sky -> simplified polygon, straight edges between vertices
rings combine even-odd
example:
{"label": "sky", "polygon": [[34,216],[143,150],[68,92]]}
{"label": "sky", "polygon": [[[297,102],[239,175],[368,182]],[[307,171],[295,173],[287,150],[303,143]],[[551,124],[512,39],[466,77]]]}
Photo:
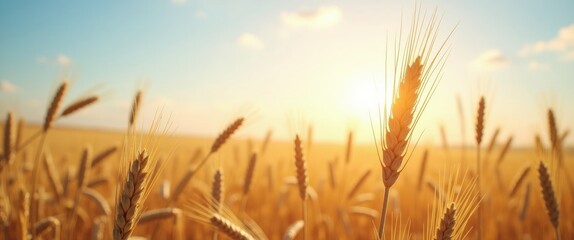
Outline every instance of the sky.
{"label": "sky", "polygon": [[[66,77],[73,82],[66,103],[96,93],[103,99],[92,107],[60,121],[56,125],[125,130],[132,98],[138,89],[144,90],[142,122],[150,122],[158,108],[169,116],[178,134],[213,136],[238,116],[246,116],[246,126],[239,135],[250,138],[261,138],[272,128],[276,138],[291,139],[293,133],[309,125],[314,127],[314,140],[342,142],[349,130],[354,130],[358,142],[372,143],[369,117],[375,102],[386,97],[372,90],[385,80],[385,57],[391,56],[395,37],[409,26],[416,2],[383,0],[333,1],[209,1],[205,0],[89,1],[17,1],[5,0],[0,2],[0,114],[11,111],[31,122],[41,122],[51,96],[61,80]],[[546,111],[550,107],[555,110],[560,131],[574,128],[574,28],[574,2],[570,0],[542,1],[445,1],[419,1],[422,11],[431,14],[435,9],[442,18],[439,34],[440,41],[457,26],[447,45],[451,50],[436,91],[417,126],[415,135],[424,143],[440,144],[440,126],[444,126],[449,145],[472,143],[474,114],[479,96],[484,95],[487,100],[486,137],[497,127],[501,128],[501,140],[513,136],[516,145],[532,146],[535,133],[546,139]],[[467,138],[462,138],[456,98],[462,103]],[[566,144],[574,143],[571,136]]]}

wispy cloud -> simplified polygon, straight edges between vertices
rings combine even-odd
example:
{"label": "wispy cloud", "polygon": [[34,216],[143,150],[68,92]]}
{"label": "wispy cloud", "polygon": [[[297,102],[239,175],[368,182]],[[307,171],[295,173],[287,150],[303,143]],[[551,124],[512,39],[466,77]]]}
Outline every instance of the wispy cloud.
{"label": "wispy cloud", "polygon": [[324,6],[314,9],[306,10],[295,12],[285,12],[281,13],[281,19],[284,25],[288,27],[297,28],[309,28],[313,29],[329,27],[333,26],[337,24],[341,21],[342,17],[341,11],[338,7],[334,6]]}
{"label": "wispy cloud", "polygon": [[265,48],[265,44],[264,43],[260,38],[255,35],[247,32],[240,35],[237,40],[237,44],[242,47],[250,49],[259,50],[261,50]]}
{"label": "wispy cloud", "polygon": [[474,68],[480,69],[495,70],[504,68],[510,65],[510,61],[507,56],[504,55],[500,50],[496,49],[491,49],[482,53],[471,63]]}
{"label": "wispy cloud", "polygon": [[569,52],[563,56],[563,60],[567,61],[571,61],[574,60],[574,50],[573,50]]}
{"label": "wispy cloud", "polygon": [[7,80],[3,80],[1,81],[0,82],[0,92],[11,93],[16,92],[18,88],[18,87],[9,81]]}
{"label": "wispy cloud", "polygon": [[549,70],[550,68],[548,64],[543,63],[536,61],[530,61],[528,65],[528,67],[530,70],[539,71]]}
{"label": "wispy cloud", "polygon": [[574,46],[574,24],[569,25],[571,26],[565,27],[560,29],[557,36],[552,39],[544,41],[544,40],[534,43],[525,45],[519,52],[519,56],[526,56],[531,54],[547,52],[552,52],[550,51],[559,52],[566,51]]}
{"label": "wispy cloud", "polygon": [[58,56],[52,57],[41,56],[37,58],[37,62],[41,64],[56,64],[64,66],[68,66],[72,64],[72,62],[71,58],[66,55],[63,54],[59,54]]}

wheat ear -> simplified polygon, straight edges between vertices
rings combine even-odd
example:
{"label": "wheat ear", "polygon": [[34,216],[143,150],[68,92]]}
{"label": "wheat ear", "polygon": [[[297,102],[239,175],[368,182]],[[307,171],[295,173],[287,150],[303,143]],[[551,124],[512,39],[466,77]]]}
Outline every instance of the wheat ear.
{"label": "wheat ear", "polygon": [[243,192],[244,196],[248,196],[246,195],[248,194],[250,189],[255,167],[255,165],[257,161],[257,154],[255,153],[253,153],[250,158],[247,169],[245,174],[243,188]]}
{"label": "wheat ear", "polygon": [[78,100],[74,102],[64,109],[61,114],[60,117],[64,117],[72,114],[94,103],[99,100],[99,96],[91,96],[86,98]]}
{"label": "wheat ear", "polygon": [[244,123],[244,118],[240,117],[232,123],[221,133],[217,137],[212,144],[210,152],[205,156],[201,162],[194,167],[190,167],[187,171],[183,178],[179,181],[170,199],[169,203],[174,203],[179,197],[193,176],[207,161],[211,155],[217,152],[220,148],[240,127]]}
{"label": "wheat ear", "polygon": [[[303,156],[302,144],[298,134],[296,136],[294,141],[295,159],[296,173],[300,197],[302,201],[302,212],[304,224],[305,226],[307,223],[307,210],[306,203],[308,182],[307,169],[306,162]],[[303,226],[303,239],[306,239],[306,231],[307,227]]]}
{"label": "wheat ear", "polygon": [[349,192],[347,196],[347,199],[349,199],[353,198],[363,184],[367,179],[371,173],[371,169],[368,169],[362,174],[353,186]]}
{"label": "wheat ear", "polygon": [[6,120],[4,124],[3,148],[4,148],[3,158],[3,162],[0,162],[0,171],[1,171],[4,165],[10,165],[12,162],[13,157],[13,153],[12,151],[14,146],[15,138],[15,126],[12,111],[7,114]]}
{"label": "wheat ear", "polygon": [[515,176],[510,193],[509,192],[509,197],[513,197],[516,193],[522,184],[524,183],[527,176],[531,169],[529,165],[527,165]]}
{"label": "wheat ear", "polygon": [[93,168],[95,167],[104,160],[106,159],[112,155],[117,151],[118,147],[116,146],[112,146],[102,151],[95,156],[94,157],[91,162],[91,168]]}
{"label": "wheat ear", "polygon": [[211,225],[215,227],[218,231],[223,233],[232,239],[237,240],[254,240],[254,238],[248,233],[243,230],[238,226],[233,223],[222,216],[216,213],[215,212],[210,219]]}
{"label": "wheat ear", "polygon": [[213,204],[215,212],[219,212],[219,210],[223,201],[224,187],[224,179],[223,170],[219,169],[215,172],[213,179],[211,196],[213,200]]}
{"label": "wheat ear", "polygon": [[284,234],[282,239],[285,240],[293,240],[301,230],[304,226],[304,224],[303,220],[298,220],[289,226]]}
{"label": "wheat ear", "polygon": [[420,191],[422,189],[422,185],[424,178],[428,157],[428,149],[425,149],[422,159],[420,168],[418,181],[417,185],[417,189]]}
{"label": "wheat ear", "polygon": [[53,217],[47,217],[34,225],[34,233],[36,236],[41,234],[43,233],[50,228],[52,229],[52,235],[51,239],[60,239],[60,226],[61,226],[60,222],[57,218]]}
{"label": "wheat ear", "polygon": [[100,210],[105,216],[109,216],[111,213],[111,209],[109,204],[105,198],[98,192],[95,190],[87,188],[83,188],[82,193],[85,195],[97,205]]}
{"label": "wheat ear", "polygon": [[547,167],[541,162],[540,162],[538,170],[540,184],[544,201],[550,221],[554,228],[557,239],[560,239],[559,230],[559,211],[557,202],[552,183]]}
{"label": "wheat ear", "polygon": [[141,90],[138,90],[134,98],[131,109],[129,118],[129,122],[128,122],[130,127],[134,125],[136,121],[137,117],[140,107],[141,103],[141,99],[143,94]]}
{"label": "wheat ear", "polygon": [[45,132],[49,130],[53,125],[57,113],[65,95],[67,91],[68,87],[68,82],[64,80],[57,90],[52,100],[44,119],[43,130]]}
{"label": "wheat ear", "polygon": [[44,156],[44,160],[45,166],[47,170],[49,179],[55,195],[58,202],[59,201],[63,196],[64,191],[62,186],[59,174],[56,168],[51,155],[49,154],[45,154]]}
{"label": "wheat ear", "polygon": [[113,232],[113,239],[116,240],[122,239],[123,240],[128,239],[135,227],[141,213],[143,203],[149,192],[150,184],[153,180],[152,177],[153,164],[150,164],[150,157],[144,149],[136,156],[135,160],[131,162],[127,176],[120,190],[116,205],[116,213]]}
{"label": "wheat ear", "polygon": [[455,216],[456,212],[456,209],[454,203],[451,203],[450,207],[446,209],[446,210],[440,222],[440,226],[436,231],[436,233],[435,240],[450,240],[454,231],[454,228],[456,220]]}

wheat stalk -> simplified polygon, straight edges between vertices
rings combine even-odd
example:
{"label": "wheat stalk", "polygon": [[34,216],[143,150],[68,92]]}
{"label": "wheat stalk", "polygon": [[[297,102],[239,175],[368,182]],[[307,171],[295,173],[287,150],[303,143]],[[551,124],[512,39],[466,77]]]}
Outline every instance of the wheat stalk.
{"label": "wheat stalk", "polygon": [[178,183],[170,199],[169,203],[173,203],[176,202],[180,195],[183,191],[195,173],[206,163],[210,156],[218,151],[221,147],[240,127],[244,123],[244,118],[240,117],[233,122],[221,133],[217,137],[212,144],[210,152],[209,152],[197,166],[188,168],[187,172],[184,176]]}
{"label": "wheat stalk", "polygon": [[336,189],[337,184],[336,183],[336,175],[335,162],[334,160],[330,160],[329,162],[328,160],[329,177],[329,181],[332,188],[332,189]]}
{"label": "wheat stalk", "polygon": [[370,168],[363,173],[355,183],[349,192],[347,196],[347,199],[351,199],[357,192],[363,184],[367,179],[371,172]]}
{"label": "wheat stalk", "polygon": [[64,117],[72,114],[94,103],[99,100],[99,96],[91,96],[86,98],[78,100],[72,103],[62,111],[60,117]]}
{"label": "wheat stalk", "polygon": [[210,219],[211,224],[219,231],[223,233],[229,237],[235,240],[254,240],[254,238],[248,233],[233,223],[222,216],[216,213],[217,214],[213,214],[213,215]]}
{"label": "wheat stalk", "polygon": [[219,212],[219,210],[223,201],[224,187],[224,179],[223,170],[219,169],[215,172],[213,179],[211,196],[214,202],[213,203],[216,212]]}
{"label": "wheat stalk", "polygon": [[[484,130],[485,112],[485,99],[482,95],[479,101],[476,118],[475,129],[476,151],[477,152],[476,165],[477,179],[478,189],[480,193],[482,192],[481,183],[481,146],[483,135]],[[482,239],[482,210],[481,203],[479,203],[478,208],[478,222],[477,227],[478,235],[478,239]]]}
{"label": "wheat stalk", "polygon": [[251,184],[253,177],[255,166],[255,165],[257,161],[257,154],[255,153],[253,153],[250,158],[247,169],[245,174],[243,188],[243,192],[244,196],[247,196],[249,192],[251,185]]}
{"label": "wheat stalk", "polygon": [[519,219],[522,221],[524,221],[529,208],[530,202],[530,197],[531,187],[530,182],[526,187],[524,194],[521,210],[519,214]]}
{"label": "wheat stalk", "polygon": [[142,150],[131,163],[125,179],[122,184],[116,204],[116,212],[114,224],[113,235],[114,240],[122,239],[123,240],[128,239],[132,232],[141,214],[143,204],[157,175],[154,175],[152,171],[157,165],[154,159],[151,159],[146,150]]}
{"label": "wheat stalk", "polygon": [[52,234],[51,238],[54,239],[60,239],[60,222],[57,218],[53,217],[47,217],[34,225],[34,235],[40,235],[50,228],[52,229]]}
{"label": "wheat stalk", "polygon": [[94,202],[95,202],[99,209],[105,216],[109,216],[111,213],[111,209],[109,204],[105,198],[98,192],[95,190],[87,188],[82,189],[82,193],[88,197],[88,198]]}
{"label": "wheat stalk", "polygon": [[509,192],[509,197],[513,197],[516,193],[525,180],[527,176],[531,169],[529,165],[526,165],[515,177],[513,181],[512,187],[510,193]]}
{"label": "wheat stalk", "polygon": [[497,166],[501,164],[509,150],[513,140],[513,136],[509,137],[500,153],[499,158],[498,156],[497,163],[496,161]]}
{"label": "wheat stalk", "polygon": [[538,170],[540,184],[544,201],[550,221],[554,228],[557,239],[560,239],[559,230],[559,211],[557,201],[552,184],[552,182],[546,166],[541,162],[540,162]]}
{"label": "wheat stalk", "polygon": [[0,162],[0,173],[4,165],[9,166],[12,162],[13,157],[13,153],[12,151],[14,146],[15,138],[15,126],[12,112],[8,112],[5,123],[4,122],[3,150],[4,150],[3,155],[3,162]]}
{"label": "wheat stalk", "polygon": [[285,240],[293,240],[301,230],[304,226],[304,221],[302,220],[297,220],[288,227],[284,234],[282,239]]}
{"label": "wheat stalk", "polygon": [[28,239],[28,226],[30,215],[30,194],[21,189],[19,192],[19,201],[17,210],[19,225],[20,223],[20,230],[19,235],[20,239]]}
{"label": "wheat stalk", "polygon": [[56,168],[51,155],[49,154],[45,154],[44,157],[44,161],[46,169],[47,170],[49,179],[57,200],[58,200],[59,202],[62,197],[64,192],[61,182],[59,174]]}
{"label": "wheat stalk", "polygon": [[57,90],[52,100],[44,119],[43,130],[45,132],[46,132],[52,127],[57,113],[65,95],[67,91],[68,87],[68,82],[64,80]]}
{"label": "wheat stalk", "polygon": [[452,233],[453,235],[456,220],[455,216],[456,212],[456,209],[454,203],[451,203],[450,207],[446,209],[446,210],[440,222],[440,226],[436,231],[435,240],[448,240],[452,239]]}
{"label": "wheat stalk", "polygon": [[353,136],[353,132],[351,131],[350,130],[347,137],[347,141],[345,155],[345,163],[348,165],[350,162],[352,155]]}
{"label": "wheat stalk", "polygon": [[134,125],[136,121],[137,117],[140,107],[141,103],[141,99],[143,94],[141,90],[138,90],[134,98],[131,109],[129,118],[129,122],[128,122],[130,127]]}
{"label": "wheat stalk", "polygon": [[422,159],[419,174],[417,186],[417,189],[420,191],[422,189],[422,185],[424,178],[426,167],[428,159],[428,149],[425,149]]}
{"label": "wheat stalk", "polygon": [[[307,192],[308,182],[307,169],[306,162],[303,156],[302,144],[298,134],[297,134],[294,141],[295,159],[296,173],[299,192],[299,195],[302,201],[302,205],[303,221],[307,223],[306,217],[307,213],[306,204]],[[303,230],[303,239],[306,239],[306,228],[304,225]]]}
{"label": "wheat stalk", "polygon": [[104,160],[106,159],[116,152],[118,148],[117,146],[112,146],[102,151],[95,156],[93,158],[91,162],[91,168],[93,168],[95,167]]}
{"label": "wheat stalk", "polygon": [[355,214],[365,216],[370,218],[373,220],[375,220],[378,216],[378,211],[367,207],[359,206],[352,206],[348,209],[351,214]]}

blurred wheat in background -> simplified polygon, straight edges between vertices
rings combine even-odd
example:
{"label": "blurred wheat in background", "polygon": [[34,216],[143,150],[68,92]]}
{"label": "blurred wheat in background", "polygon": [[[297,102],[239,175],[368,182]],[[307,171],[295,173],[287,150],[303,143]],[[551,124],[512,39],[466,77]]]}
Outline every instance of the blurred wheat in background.
{"label": "blurred wheat in background", "polygon": [[[540,116],[528,116],[535,128],[515,130],[525,119],[515,116],[504,122],[510,108],[499,103],[501,95],[520,94],[521,88],[512,93],[496,93],[484,80],[465,97],[443,83],[453,69],[447,67],[450,57],[463,46],[455,40],[464,25],[446,24],[438,8],[427,10],[418,2],[413,10],[398,15],[397,34],[379,38],[384,60],[382,81],[372,75],[372,85],[351,95],[354,111],[364,112],[367,117],[351,121],[346,128],[323,120],[331,117],[328,104],[344,110],[344,104],[330,103],[316,108],[314,101],[323,97],[311,81],[292,90],[289,86],[279,84],[258,93],[263,97],[270,94],[269,102],[287,96],[286,105],[301,103],[315,112],[305,115],[287,114],[287,124],[269,128],[262,123],[262,114],[278,115],[279,110],[253,107],[237,107],[236,96],[254,94],[248,90],[257,87],[251,82],[219,84],[213,95],[198,92],[188,93],[184,83],[170,85],[213,105],[191,107],[199,113],[188,119],[185,102],[159,102],[147,98],[155,92],[178,95],[171,86],[141,87],[129,93],[120,92],[132,99],[122,103],[122,111],[108,112],[104,109],[111,94],[97,87],[83,94],[76,92],[84,79],[64,73],[52,89],[37,89],[50,98],[41,110],[31,111],[2,94],[2,153],[0,160],[0,239],[379,239],[574,239],[574,181],[572,174],[574,156],[568,127],[572,127],[572,109],[561,109],[555,99],[542,101]],[[280,13],[281,22],[291,30],[277,33],[276,45],[286,38],[320,29],[327,35],[342,19],[342,10],[335,6],[323,6],[312,10]],[[523,49],[521,55],[569,49],[573,46],[574,27],[562,29],[558,38]],[[253,52],[267,51],[270,45],[251,33],[243,33],[236,44]],[[53,62],[70,68],[71,59],[59,55],[55,60],[39,59],[40,64]],[[506,63],[504,56],[494,51],[485,54],[488,62]],[[2,93],[15,92],[16,86],[2,80]],[[179,130],[181,121],[197,131],[193,136]],[[340,94],[355,91],[353,85],[341,85]],[[196,12],[197,21],[209,21],[207,13]],[[284,62],[271,63],[277,68],[292,68]],[[428,116],[440,116],[441,123],[426,120]],[[322,132],[339,135],[337,139],[321,136]],[[242,64],[228,67],[232,71],[246,67]],[[205,134],[216,125],[218,134]],[[332,38],[326,44],[350,39]],[[307,91],[318,94],[315,99],[305,95]],[[428,133],[430,121],[437,134]],[[252,58],[265,59],[269,56],[253,54]],[[108,119],[113,129],[102,128]],[[180,0],[171,5],[191,4]],[[150,39],[150,52],[157,50]],[[349,19],[360,17],[349,12]],[[74,71],[82,72],[82,67],[75,66]],[[330,87],[322,81],[320,88]],[[209,39],[222,36],[208,35]]]}

